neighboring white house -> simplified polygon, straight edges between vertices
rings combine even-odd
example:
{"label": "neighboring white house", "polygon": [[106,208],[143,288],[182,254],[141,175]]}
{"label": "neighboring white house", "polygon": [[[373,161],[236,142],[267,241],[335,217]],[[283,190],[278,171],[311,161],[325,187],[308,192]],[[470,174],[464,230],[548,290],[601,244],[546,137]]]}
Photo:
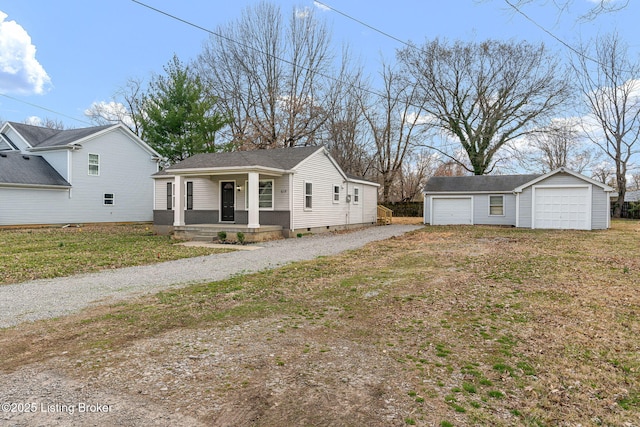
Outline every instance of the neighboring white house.
{"label": "neighboring white house", "polygon": [[614,189],[563,167],[543,175],[468,176],[458,177],[433,177],[427,183],[424,190],[424,223],[433,225],[464,224],[508,225],[526,228],[557,229],[605,229],[610,227],[609,201]]}
{"label": "neighboring white house", "polygon": [[150,176],[158,171],[159,154],[123,125],[114,125],[65,130],[57,130],[6,121],[0,128],[0,226],[82,223],[119,222],[150,222],[153,217],[153,181]]}
{"label": "neighboring white house", "polygon": [[378,184],[345,174],[323,146],[306,147],[200,154],[188,158],[154,175],[155,188],[154,224],[159,232],[179,231],[190,225],[217,225],[217,229],[247,233],[275,230],[287,237],[306,232],[314,232],[377,224],[377,196]]}

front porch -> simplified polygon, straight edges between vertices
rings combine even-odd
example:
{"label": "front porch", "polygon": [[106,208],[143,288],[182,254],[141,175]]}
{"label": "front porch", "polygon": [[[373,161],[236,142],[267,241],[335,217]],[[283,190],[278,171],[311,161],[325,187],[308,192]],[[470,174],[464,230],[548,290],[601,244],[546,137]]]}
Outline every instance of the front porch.
{"label": "front porch", "polygon": [[173,226],[173,234],[174,238],[182,240],[203,241],[218,241],[220,232],[226,233],[226,241],[234,242],[238,242],[237,233],[243,233],[245,238],[245,242],[260,242],[270,240],[283,239],[283,227],[279,225],[261,225],[258,227],[251,227],[245,224],[233,224],[219,223],[217,224],[191,224],[187,225]]}

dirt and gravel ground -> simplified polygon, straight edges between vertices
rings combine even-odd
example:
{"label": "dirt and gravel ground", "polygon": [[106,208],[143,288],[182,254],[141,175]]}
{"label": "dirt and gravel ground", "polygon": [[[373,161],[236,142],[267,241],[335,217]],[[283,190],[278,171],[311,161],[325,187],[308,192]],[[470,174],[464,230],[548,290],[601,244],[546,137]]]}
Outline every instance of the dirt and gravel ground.
{"label": "dirt and gravel ground", "polygon": [[[603,232],[551,232],[488,228],[433,228],[367,245],[359,250],[257,275],[252,283],[234,282],[227,288],[199,298],[204,289],[160,297],[145,296],[135,299],[136,307],[95,306],[84,312],[0,332],[0,396],[0,425],[13,427],[50,426],[312,426],[576,426],[598,425],[640,427],[640,343],[640,262],[637,256],[640,227],[634,222],[620,229]],[[203,316],[209,310],[229,314],[153,331],[146,317],[173,312]],[[4,357],[2,346],[11,347]]]}
{"label": "dirt and gravel ground", "polygon": [[[113,352],[91,351],[71,361],[64,352],[45,363],[33,364],[0,376],[0,425],[15,427],[48,426],[216,426],[250,425],[258,420],[263,425],[282,425],[279,416],[270,421],[265,415],[278,406],[286,407],[302,399],[305,412],[316,407],[316,413],[309,413],[309,419],[325,419],[328,424],[343,424],[345,413],[340,408],[328,414],[325,405],[339,394],[345,411],[353,412],[352,421],[359,425],[360,416],[370,419],[370,409],[376,407],[383,425],[403,425],[396,401],[385,401],[386,356],[382,353],[376,366],[363,366],[360,361],[371,349],[348,340],[335,341],[320,327],[308,327],[288,333],[286,338],[277,333],[286,321],[278,316],[207,331],[180,330],[142,341],[132,347]],[[141,267],[136,267],[59,279],[50,279],[0,287],[3,309],[0,315],[1,326],[12,326],[25,319],[34,320],[73,313],[86,306],[132,297],[177,285],[206,280],[219,280],[234,274],[247,273],[355,248],[368,242],[399,235],[415,228],[416,219],[399,219],[398,225],[266,243],[259,251],[230,253]],[[314,341],[314,355],[303,352]],[[304,425],[305,415],[296,413],[295,418]],[[267,369],[257,379],[253,373]],[[265,342],[267,335],[276,338]],[[310,364],[314,369],[302,368]]]}

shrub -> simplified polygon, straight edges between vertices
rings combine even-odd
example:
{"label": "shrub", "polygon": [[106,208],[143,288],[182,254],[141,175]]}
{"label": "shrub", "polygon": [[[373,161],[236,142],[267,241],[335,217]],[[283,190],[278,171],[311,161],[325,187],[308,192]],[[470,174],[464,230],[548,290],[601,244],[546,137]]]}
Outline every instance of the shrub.
{"label": "shrub", "polygon": [[227,233],[224,231],[219,231],[217,234],[218,239],[223,242],[226,241],[227,237]]}
{"label": "shrub", "polygon": [[242,232],[237,232],[236,235],[237,240],[240,244],[244,244],[245,240],[245,234]]}

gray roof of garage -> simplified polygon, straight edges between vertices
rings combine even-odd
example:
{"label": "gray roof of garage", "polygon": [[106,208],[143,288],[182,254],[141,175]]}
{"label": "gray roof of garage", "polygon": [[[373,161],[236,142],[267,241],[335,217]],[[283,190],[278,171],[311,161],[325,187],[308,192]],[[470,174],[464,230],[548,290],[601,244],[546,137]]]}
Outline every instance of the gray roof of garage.
{"label": "gray roof of garage", "polygon": [[429,179],[424,188],[424,193],[465,193],[488,192],[508,192],[533,180],[541,176],[538,174],[530,175],[482,175],[466,176],[444,177],[433,177]]}

